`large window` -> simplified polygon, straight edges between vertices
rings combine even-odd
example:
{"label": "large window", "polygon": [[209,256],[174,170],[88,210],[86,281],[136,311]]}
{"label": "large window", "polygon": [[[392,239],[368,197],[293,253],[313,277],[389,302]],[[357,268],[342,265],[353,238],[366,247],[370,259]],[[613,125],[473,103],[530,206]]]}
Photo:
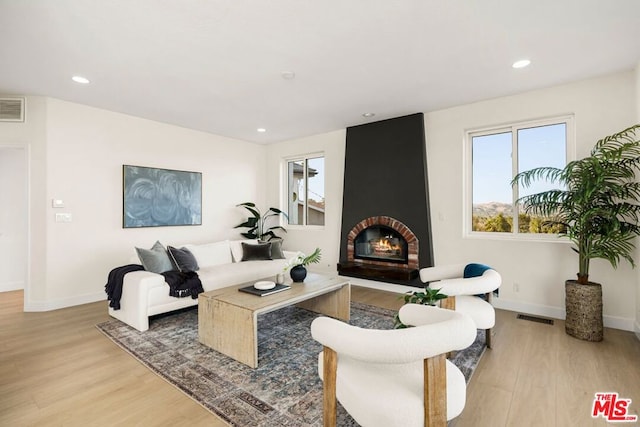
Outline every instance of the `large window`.
{"label": "large window", "polygon": [[542,218],[528,215],[516,201],[520,197],[558,187],[557,183],[539,181],[527,188],[510,186],[510,182],[517,173],[538,167],[547,166],[562,168],[566,165],[568,153],[573,151],[572,117],[562,117],[554,119],[516,124],[467,132],[466,152],[468,176],[466,190],[466,230],[473,234],[490,233],[500,233],[504,235],[557,233],[558,229],[547,225]]}
{"label": "large window", "polygon": [[286,167],[287,175],[286,184],[287,206],[290,225],[312,225],[323,226],[325,223],[325,182],[324,159],[323,154],[286,160]]}

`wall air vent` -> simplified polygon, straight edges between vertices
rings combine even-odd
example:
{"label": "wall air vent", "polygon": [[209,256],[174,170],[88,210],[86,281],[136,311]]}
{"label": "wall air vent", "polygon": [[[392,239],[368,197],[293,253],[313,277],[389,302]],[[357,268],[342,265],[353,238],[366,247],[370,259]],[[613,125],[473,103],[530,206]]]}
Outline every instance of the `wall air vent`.
{"label": "wall air vent", "polygon": [[0,98],[0,122],[25,122],[25,98]]}

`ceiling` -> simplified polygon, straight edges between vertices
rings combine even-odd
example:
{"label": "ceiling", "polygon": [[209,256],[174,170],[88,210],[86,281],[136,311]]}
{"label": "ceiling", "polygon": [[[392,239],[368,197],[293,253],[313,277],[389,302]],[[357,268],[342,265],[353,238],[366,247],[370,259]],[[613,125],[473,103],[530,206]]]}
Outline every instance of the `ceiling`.
{"label": "ceiling", "polygon": [[[269,143],[322,133],[372,121],[419,112],[426,112],[634,68],[640,61],[640,1],[634,0],[291,0],[0,0],[0,93],[7,95],[43,95],[252,142]],[[515,71],[510,64],[525,57],[533,61],[529,67]],[[86,76],[92,83],[83,86],[70,80],[73,75]],[[294,79],[283,79],[283,71],[296,73]],[[375,112],[375,117],[363,118],[365,112]]]}

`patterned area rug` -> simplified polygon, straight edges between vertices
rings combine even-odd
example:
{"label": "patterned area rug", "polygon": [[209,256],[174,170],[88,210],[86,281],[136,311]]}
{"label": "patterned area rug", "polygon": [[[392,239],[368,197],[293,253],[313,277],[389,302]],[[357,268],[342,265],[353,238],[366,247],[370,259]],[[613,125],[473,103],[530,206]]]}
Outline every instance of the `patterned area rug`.
{"label": "patterned area rug", "polygon": [[[323,347],[311,338],[310,325],[317,314],[295,307],[289,307],[259,316],[259,368],[252,369],[221,354],[199,343],[197,331],[197,307],[183,311],[154,317],[147,332],[140,332],[115,319],[96,325],[99,330],[149,368],[215,414],[234,426],[322,426],[322,383],[317,373],[317,356]],[[351,323],[365,328],[392,329],[394,311],[352,302]],[[484,334],[479,332],[472,347],[457,353],[452,361],[462,370],[468,382],[485,349]],[[356,422],[339,405],[338,426],[357,426]]]}

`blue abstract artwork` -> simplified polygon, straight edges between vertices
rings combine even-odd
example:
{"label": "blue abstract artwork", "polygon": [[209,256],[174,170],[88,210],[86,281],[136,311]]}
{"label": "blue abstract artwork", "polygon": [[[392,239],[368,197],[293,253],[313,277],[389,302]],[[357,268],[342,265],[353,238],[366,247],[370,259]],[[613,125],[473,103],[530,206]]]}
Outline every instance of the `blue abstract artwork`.
{"label": "blue abstract artwork", "polygon": [[165,226],[202,225],[202,174],[198,172],[192,172],[137,166],[123,165],[123,228],[131,228]]}

